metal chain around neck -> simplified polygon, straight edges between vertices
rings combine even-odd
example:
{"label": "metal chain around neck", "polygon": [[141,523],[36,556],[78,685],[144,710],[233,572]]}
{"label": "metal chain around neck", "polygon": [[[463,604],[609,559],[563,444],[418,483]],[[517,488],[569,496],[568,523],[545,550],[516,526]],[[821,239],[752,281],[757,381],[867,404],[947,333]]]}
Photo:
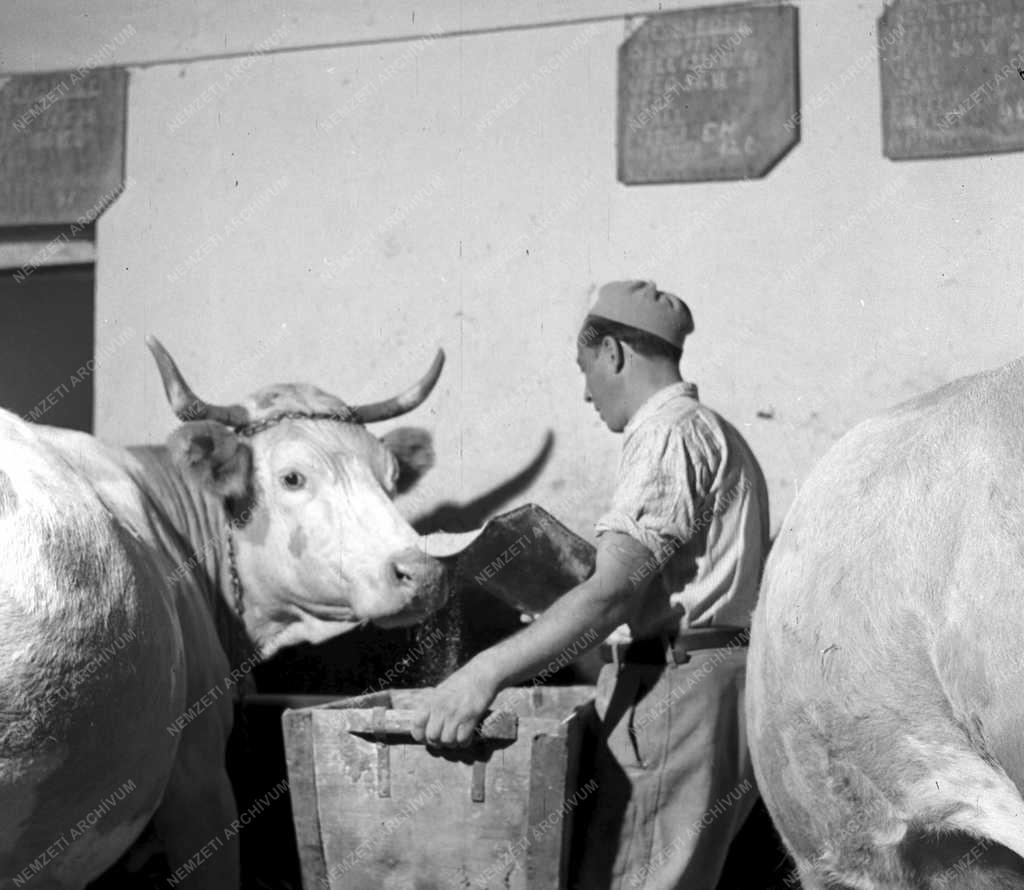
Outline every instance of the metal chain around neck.
{"label": "metal chain around neck", "polygon": [[245,634],[243,586],[238,572],[231,521],[227,522],[227,547],[229,559],[229,571],[231,580],[233,596],[233,604],[236,615],[241,623],[243,633]]}
{"label": "metal chain around neck", "polygon": [[343,410],[332,412],[317,412],[287,411],[272,415],[257,421],[234,428],[236,433],[241,436],[250,437],[271,427],[285,420],[330,420],[335,422],[352,423],[360,423],[357,413],[346,405]]}
{"label": "metal chain around neck", "polygon": [[[228,628],[229,641],[233,633],[238,633],[248,647],[249,636],[245,626],[243,589],[237,566],[231,520],[226,525],[227,546],[229,561],[229,570],[233,592],[233,607],[239,621],[238,631]],[[239,745],[247,758],[250,753],[250,741],[246,708],[246,690],[245,685],[247,677],[235,685],[236,693],[235,704],[237,720],[235,724],[238,733]],[[230,653],[234,648],[229,642],[229,665],[233,672],[235,668],[234,655]]]}

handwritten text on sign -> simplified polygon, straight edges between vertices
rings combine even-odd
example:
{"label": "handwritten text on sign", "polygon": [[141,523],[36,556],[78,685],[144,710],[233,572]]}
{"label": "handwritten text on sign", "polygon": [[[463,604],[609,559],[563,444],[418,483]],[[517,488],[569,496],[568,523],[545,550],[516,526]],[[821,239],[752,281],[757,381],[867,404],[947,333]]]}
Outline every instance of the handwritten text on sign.
{"label": "handwritten text on sign", "polygon": [[650,17],[619,49],[619,179],[627,184],[745,178],[764,175],[798,139],[796,35],[797,11],[791,6],[779,5],[770,7],[722,6],[682,11]]}
{"label": "handwritten text on sign", "polygon": [[950,3],[931,0],[895,0],[878,22],[884,152],[891,159],[938,157],[1008,151],[1024,148],[1024,82],[1018,72],[1024,69],[1024,0],[959,0]]}
{"label": "handwritten text on sign", "polygon": [[0,78],[0,214],[0,225],[32,225],[92,222],[116,196],[123,186],[125,120],[127,71],[109,68],[84,72],[70,72]]}

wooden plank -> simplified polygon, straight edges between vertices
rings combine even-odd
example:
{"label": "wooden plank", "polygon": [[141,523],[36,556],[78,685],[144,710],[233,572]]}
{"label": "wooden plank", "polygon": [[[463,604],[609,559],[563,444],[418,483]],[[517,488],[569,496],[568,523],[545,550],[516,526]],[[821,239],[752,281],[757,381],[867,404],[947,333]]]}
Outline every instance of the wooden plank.
{"label": "wooden plank", "polygon": [[95,262],[96,252],[90,225],[88,237],[70,238],[62,228],[46,239],[28,238],[21,240],[17,234],[9,235],[5,232],[5,238],[11,238],[0,243],[0,269],[18,270],[21,275],[28,277],[37,269],[42,268]]}
{"label": "wooden plank", "polygon": [[338,700],[338,695],[278,693],[253,693],[246,696],[245,707],[262,707],[300,709],[323,705],[328,705]]}
{"label": "wooden plank", "polygon": [[[532,792],[534,805],[557,811],[575,780],[575,765],[566,759],[574,756],[577,721],[572,708],[593,696],[591,687],[505,690],[495,699],[495,711],[507,711],[519,721],[516,741],[482,741],[470,748],[436,753],[401,736],[373,732],[390,723],[386,712],[346,707],[344,700],[302,711],[312,722],[311,743],[292,729],[289,739],[289,759],[315,756],[304,773],[295,766],[296,775],[312,776],[315,788],[301,787],[310,798],[296,808],[297,832],[319,831],[319,841],[300,838],[300,849],[319,850],[323,858],[315,872],[304,864],[304,873],[327,882],[315,885],[360,890],[421,886],[461,886],[505,890],[562,890],[568,859],[568,819],[555,819],[543,833],[544,858],[555,857],[528,882],[529,814]],[[384,696],[375,696],[371,706],[381,707],[384,699],[409,708],[421,690],[395,690]],[[380,797],[378,764],[380,745],[387,749],[389,797]],[[302,750],[292,754],[292,737]],[[362,705],[370,704],[366,696],[355,699]],[[547,739],[536,749],[533,739]]]}
{"label": "wooden plank", "polygon": [[567,888],[572,828],[574,822],[575,804],[574,796],[578,789],[578,766],[583,726],[581,705],[570,717],[563,721],[557,735],[535,735],[532,743],[528,823],[530,842],[526,864],[526,890],[545,890],[550,887]]}
{"label": "wooden plank", "polygon": [[[526,836],[529,844],[525,860],[525,889],[532,890],[564,886],[561,851],[562,843],[561,807],[566,799],[566,764],[567,736],[539,734],[532,739]],[[557,820],[558,831],[548,825],[551,819]]]}
{"label": "wooden plank", "polygon": [[[317,746],[320,756],[316,770],[318,805],[324,839],[324,851],[330,887],[351,890],[378,890],[383,887],[426,886],[483,886],[475,880],[500,856],[510,834],[521,829],[526,763],[519,746],[476,753],[489,759],[485,804],[474,804],[471,798],[472,764],[430,753],[424,746],[394,742],[390,744],[391,797],[379,798],[375,784],[375,742],[341,729],[349,718],[345,711],[323,711],[318,717]],[[496,889],[502,884],[496,880],[485,885]]]}
{"label": "wooden plank", "polygon": [[[581,785],[580,761],[583,744],[584,734],[593,724],[590,719],[594,712],[594,699],[590,696],[585,702],[576,706],[571,721],[567,721],[566,732],[564,787],[564,795],[567,801],[574,794],[580,791]],[[569,888],[569,871],[573,833],[576,820],[576,812],[579,802],[577,798],[570,810],[564,815],[562,830],[560,835],[561,841],[559,877],[558,888]]]}
{"label": "wooden plank", "polygon": [[342,698],[335,697],[330,701],[320,705],[325,708],[346,709],[360,709],[380,707],[390,708],[394,706],[392,693],[391,689]]}
{"label": "wooden plank", "polygon": [[313,742],[312,724],[314,712],[308,709],[285,711],[282,715],[282,725],[285,742],[287,770],[300,865],[303,883],[306,888],[322,888],[326,879],[325,860],[321,839],[322,835],[317,808],[316,786],[314,773],[317,760]]}

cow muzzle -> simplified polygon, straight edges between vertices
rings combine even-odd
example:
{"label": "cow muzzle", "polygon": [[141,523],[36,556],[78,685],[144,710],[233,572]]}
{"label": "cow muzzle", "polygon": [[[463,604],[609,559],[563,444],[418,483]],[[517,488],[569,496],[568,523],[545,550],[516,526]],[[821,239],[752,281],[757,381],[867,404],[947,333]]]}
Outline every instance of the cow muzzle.
{"label": "cow muzzle", "polygon": [[398,601],[403,604],[401,611],[390,616],[375,619],[374,623],[384,627],[399,627],[418,623],[443,606],[447,600],[450,580],[444,567],[440,561],[416,548],[408,548],[393,555],[387,560],[384,568],[386,585]]}

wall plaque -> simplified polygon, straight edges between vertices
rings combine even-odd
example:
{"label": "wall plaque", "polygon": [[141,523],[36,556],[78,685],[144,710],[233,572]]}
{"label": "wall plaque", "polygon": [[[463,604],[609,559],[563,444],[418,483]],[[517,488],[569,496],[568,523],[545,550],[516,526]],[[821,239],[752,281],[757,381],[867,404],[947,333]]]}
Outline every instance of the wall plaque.
{"label": "wall plaque", "polygon": [[111,68],[0,78],[0,226],[90,223],[115,199],[123,184],[127,73],[124,69]]}
{"label": "wall plaque", "polygon": [[1024,0],[895,0],[878,21],[883,140],[883,154],[892,159],[942,157],[1024,149],[1024,81],[1018,71],[1024,70]]}
{"label": "wall plaque", "polygon": [[618,179],[628,184],[734,179],[763,176],[799,139],[796,8],[784,5],[756,7],[729,4],[651,16],[619,47]]}

